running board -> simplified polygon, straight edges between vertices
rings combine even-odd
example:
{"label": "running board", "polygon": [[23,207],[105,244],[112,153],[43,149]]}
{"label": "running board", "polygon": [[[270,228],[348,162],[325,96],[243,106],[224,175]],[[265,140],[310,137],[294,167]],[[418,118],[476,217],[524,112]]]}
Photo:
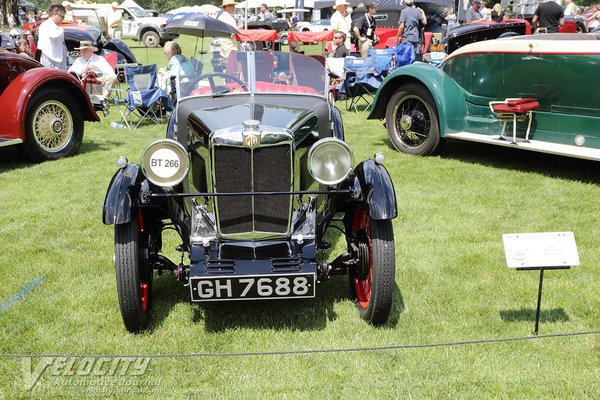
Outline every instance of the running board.
{"label": "running board", "polygon": [[24,141],[21,139],[1,139],[0,137],[0,147],[8,146],[13,145],[20,144]]}
{"label": "running board", "polygon": [[600,149],[586,147],[582,147],[532,140],[528,143],[522,138],[517,138],[517,144],[511,143],[513,137],[508,135],[504,136],[504,140],[500,140],[498,134],[493,136],[468,132],[457,132],[448,134],[443,137],[449,138],[508,147],[551,154],[596,161],[600,161]]}

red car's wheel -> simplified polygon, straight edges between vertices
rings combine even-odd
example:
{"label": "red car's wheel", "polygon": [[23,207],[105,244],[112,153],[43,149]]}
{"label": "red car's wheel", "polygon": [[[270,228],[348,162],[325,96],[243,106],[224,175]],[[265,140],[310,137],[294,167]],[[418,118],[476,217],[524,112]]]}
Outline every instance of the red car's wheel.
{"label": "red car's wheel", "polygon": [[148,236],[140,231],[138,219],[134,217],[129,223],[115,225],[115,264],[119,304],[123,320],[128,332],[138,332],[146,328],[149,320],[152,303],[152,270],[148,264],[147,257],[148,249],[147,244]]}
{"label": "red car's wheel", "polygon": [[33,94],[26,111],[25,131],[26,137],[21,149],[25,157],[31,161],[36,162],[58,159],[76,154],[82,142],[84,127],[82,113],[73,99],[65,92],[53,87],[44,88]]}
{"label": "red car's wheel", "polygon": [[352,296],[362,318],[374,325],[380,325],[387,321],[391,309],[395,284],[395,264],[393,226],[390,220],[373,220],[369,218],[363,205],[359,204],[354,214],[351,227],[351,236],[350,251],[356,254],[358,265],[350,271],[350,283]]}

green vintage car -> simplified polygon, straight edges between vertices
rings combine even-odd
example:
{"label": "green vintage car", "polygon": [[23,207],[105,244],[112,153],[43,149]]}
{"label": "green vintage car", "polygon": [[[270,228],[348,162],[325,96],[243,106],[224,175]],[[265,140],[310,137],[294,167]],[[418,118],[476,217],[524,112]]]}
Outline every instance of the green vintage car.
{"label": "green vintage car", "polygon": [[461,48],[449,56],[440,68],[424,63],[417,63],[398,69],[389,75],[379,89],[369,115],[370,119],[384,119],[390,139],[396,150],[409,154],[424,155],[435,153],[444,138],[449,138],[486,143],[600,161],[600,89],[596,82],[600,65],[600,36],[591,34],[546,34],[515,37],[475,43]]}

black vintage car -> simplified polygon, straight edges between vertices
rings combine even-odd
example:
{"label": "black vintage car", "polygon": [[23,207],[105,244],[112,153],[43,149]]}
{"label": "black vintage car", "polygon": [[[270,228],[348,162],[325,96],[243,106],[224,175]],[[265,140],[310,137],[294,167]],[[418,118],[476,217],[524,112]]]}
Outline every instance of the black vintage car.
{"label": "black vintage car", "polygon": [[[152,304],[152,282],[155,271],[172,270],[176,278],[189,287],[192,302],[207,302],[237,300],[314,298],[317,294],[317,283],[335,274],[349,274],[351,290],[361,317],[375,325],[384,324],[389,316],[395,284],[394,238],[391,220],[397,215],[394,187],[380,154],[354,165],[353,152],[345,142],[341,114],[327,99],[327,72],[317,60],[300,54],[260,52],[232,53],[226,71],[179,79],[176,83],[177,97],[176,111],[171,116],[166,137],[150,144],[143,153],[140,164],[131,163],[123,157],[107,191],[103,212],[103,223],[114,225],[115,262],[119,302],[125,327],[134,333],[147,327]],[[333,220],[344,232],[348,249],[330,262],[323,259],[324,235]],[[161,254],[161,235],[165,229],[175,229],[181,239],[182,262],[171,261]]]}

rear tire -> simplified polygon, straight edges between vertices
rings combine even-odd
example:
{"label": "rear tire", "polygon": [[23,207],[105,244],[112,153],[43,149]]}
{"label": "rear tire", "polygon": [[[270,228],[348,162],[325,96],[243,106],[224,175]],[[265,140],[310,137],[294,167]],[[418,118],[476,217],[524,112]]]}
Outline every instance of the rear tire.
{"label": "rear tire", "polygon": [[397,150],[404,153],[416,155],[430,155],[435,153],[438,149],[441,141],[436,107],[433,97],[427,89],[419,84],[410,83],[404,85],[393,95],[388,103],[386,111],[386,124],[390,140]]}
{"label": "rear tire", "polygon": [[152,303],[152,270],[149,266],[146,255],[148,255],[147,236],[138,231],[138,220],[135,216],[129,223],[115,225],[115,237],[114,241],[115,263],[118,297],[120,309],[125,326],[128,331],[134,333],[144,330],[148,325]]}
{"label": "rear tire", "polygon": [[359,253],[359,265],[362,261],[364,265],[351,270],[349,275],[351,292],[352,297],[361,317],[372,325],[380,325],[387,322],[391,309],[393,300],[393,294],[395,287],[395,257],[393,229],[391,220],[373,220],[369,218],[363,205],[361,203],[357,208],[354,215],[351,228],[352,236],[352,242],[358,247],[364,249],[364,253]]}

